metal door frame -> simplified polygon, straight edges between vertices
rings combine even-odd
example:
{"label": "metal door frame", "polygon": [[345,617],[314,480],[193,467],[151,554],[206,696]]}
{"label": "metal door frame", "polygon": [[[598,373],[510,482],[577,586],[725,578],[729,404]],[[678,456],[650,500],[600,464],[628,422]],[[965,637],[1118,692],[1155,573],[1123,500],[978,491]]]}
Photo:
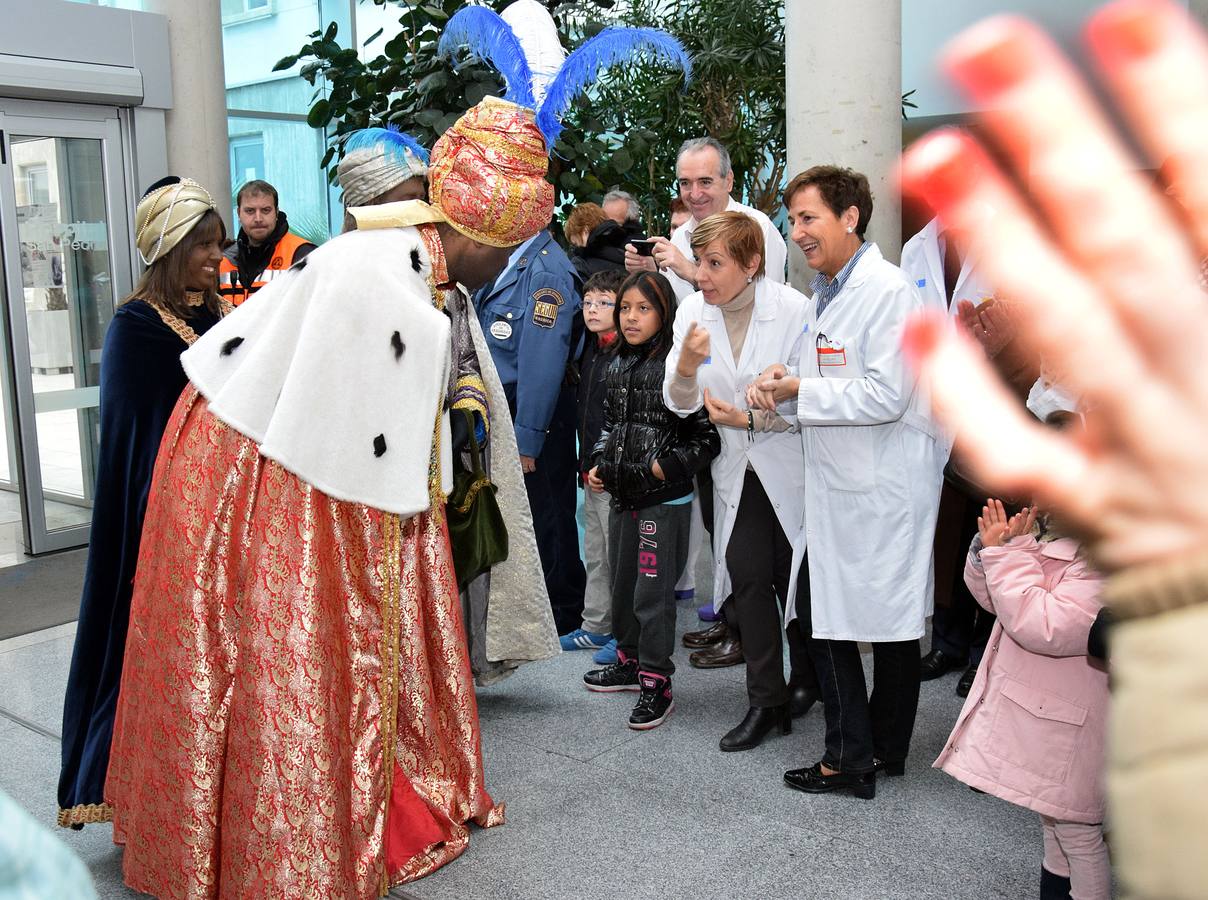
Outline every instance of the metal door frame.
{"label": "metal door frame", "polygon": [[[21,267],[11,135],[100,140],[111,275],[111,302],[116,306],[117,300],[132,291],[133,273],[128,212],[128,144],[123,112],[115,107],[0,99],[0,244],[4,257],[4,292],[0,292],[7,324],[7,365],[13,391],[19,484],[26,552],[35,555],[87,544],[91,525],[84,524],[51,531],[47,530],[36,422],[36,406],[32,386],[30,351]],[[99,404],[99,388],[84,388],[95,392],[95,402],[81,408]],[[92,486],[85,486],[86,497]]]}

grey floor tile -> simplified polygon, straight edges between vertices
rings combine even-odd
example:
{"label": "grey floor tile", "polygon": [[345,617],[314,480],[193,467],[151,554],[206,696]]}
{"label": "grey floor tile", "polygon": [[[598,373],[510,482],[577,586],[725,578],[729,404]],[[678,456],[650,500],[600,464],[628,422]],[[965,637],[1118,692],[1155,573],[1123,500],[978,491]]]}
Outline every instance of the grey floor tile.
{"label": "grey floor tile", "polygon": [[0,654],[0,706],[57,734],[61,733],[63,698],[75,635],[64,635],[53,640],[16,648]]}
{"label": "grey floor tile", "polygon": [[[812,762],[821,753],[823,726],[820,708],[794,723],[793,733],[746,753],[722,754],[716,742],[746,711],[744,669],[693,671],[682,648],[676,650],[676,710],[666,725],[642,734],[625,727],[636,694],[593,695],[581,686],[581,674],[592,666],[589,652],[574,652],[522,668],[514,677],[478,693],[488,790],[508,807],[508,825],[474,833],[465,856],[424,880],[396,890],[395,897],[434,900],[473,897],[532,900],[607,896],[656,900],[731,898],[1018,898],[1035,894],[1041,830],[1034,814],[973,792],[930,767],[962,705],[953,694],[956,674],[924,685],[907,778],[881,780],[875,801],[801,795],[783,786],[782,771]],[[57,732],[72,638],[64,637],[0,652],[0,705]],[[58,743],[0,717],[0,744],[8,764],[0,768],[0,787],[49,825],[53,821]],[[59,834],[86,861],[104,898],[136,897],[121,882],[119,849],[113,846],[109,825]],[[680,631],[698,626],[693,609],[680,607]]]}
{"label": "grey floor tile", "polygon": [[79,856],[91,872],[98,895],[103,900],[144,896],[125,887],[122,881],[120,868],[121,852],[113,843],[111,826],[107,824],[90,825],[81,830],[60,829],[55,823],[56,811],[56,787],[59,769],[59,748],[57,743],[0,717],[0,745],[3,749],[7,765],[0,767],[0,788],[10,795]]}

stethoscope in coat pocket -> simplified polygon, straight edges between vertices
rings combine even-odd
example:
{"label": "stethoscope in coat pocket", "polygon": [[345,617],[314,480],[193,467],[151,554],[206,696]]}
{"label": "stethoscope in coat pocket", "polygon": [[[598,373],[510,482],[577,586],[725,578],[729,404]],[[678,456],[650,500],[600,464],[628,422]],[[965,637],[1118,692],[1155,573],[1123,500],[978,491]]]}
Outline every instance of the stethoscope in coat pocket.
{"label": "stethoscope in coat pocket", "polygon": [[823,376],[823,368],[830,367],[842,367],[846,365],[846,356],[844,343],[840,341],[830,341],[824,333],[818,333],[815,341],[816,345],[817,367],[819,376]]}

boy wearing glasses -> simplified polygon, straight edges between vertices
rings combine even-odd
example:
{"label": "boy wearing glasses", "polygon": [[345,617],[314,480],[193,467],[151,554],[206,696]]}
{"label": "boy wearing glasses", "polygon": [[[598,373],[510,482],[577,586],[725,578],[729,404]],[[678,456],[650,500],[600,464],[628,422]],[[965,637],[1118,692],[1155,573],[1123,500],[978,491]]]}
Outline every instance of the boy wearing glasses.
{"label": "boy wearing glasses", "polygon": [[598,439],[603,425],[604,412],[605,374],[614,357],[617,339],[614,323],[616,293],[626,274],[622,269],[593,273],[584,285],[582,308],[585,330],[578,360],[579,379],[577,400],[580,485],[584,490],[582,510],[584,521],[584,553],[587,578],[582,626],[560,637],[563,651],[586,649],[597,651],[592,659],[598,664],[607,665],[616,661],[616,643],[611,634],[611,581],[607,563],[607,544],[609,496],[585,489],[586,471],[591,467],[590,454]]}

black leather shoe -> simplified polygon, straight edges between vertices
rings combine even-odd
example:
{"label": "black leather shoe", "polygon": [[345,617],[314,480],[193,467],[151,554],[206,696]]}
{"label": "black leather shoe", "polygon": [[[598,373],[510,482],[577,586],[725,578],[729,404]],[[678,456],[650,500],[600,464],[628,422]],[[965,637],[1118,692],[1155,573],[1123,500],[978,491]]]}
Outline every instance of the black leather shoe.
{"label": "black leather shoe", "polygon": [[733,637],[728,637],[725,641],[701,650],[694,651],[689,656],[689,664],[696,668],[722,668],[741,664],[745,662],[740,641]]}
{"label": "black leather shoe", "polygon": [[771,730],[778,725],[783,736],[791,733],[791,720],[789,702],[773,707],[750,707],[742,722],[722,737],[719,743],[720,749],[725,752],[743,751],[757,747]]}
{"label": "black leather shoe", "polygon": [[682,640],[683,646],[690,649],[699,649],[723,642],[729,635],[729,629],[727,624],[724,620],[720,620],[706,629],[684,633]]}
{"label": "black leather shoe", "polygon": [[876,759],[874,759],[874,771],[879,774],[897,777],[904,776],[905,773],[904,762],[892,762]]}
{"label": "black leather shoe", "polygon": [[789,702],[791,718],[797,718],[806,714],[814,704],[820,700],[820,695],[817,690],[803,685],[797,685],[789,684],[790,698]]}
{"label": "black leather shoe", "polygon": [[965,670],[958,681],[955,691],[958,696],[963,697],[967,697],[977,674],[978,669],[978,665],[970,665]]}
{"label": "black leather shoe", "polygon": [[938,649],[933,649],[920,660],[920,681],[927,681],[935,679],[966,664],[965,660],[959,659]]}
{"label": "black leather shoe", "polygon": [[784,775],[784,781],[791,788],[808,793],[826,793],[843,790],[850,790],[858,799],[873,799],[875,795],[876,779],[875,771],[860,774],[838,773],[828,775],[822,774],[820,762],[810,767],[788,771]]}

